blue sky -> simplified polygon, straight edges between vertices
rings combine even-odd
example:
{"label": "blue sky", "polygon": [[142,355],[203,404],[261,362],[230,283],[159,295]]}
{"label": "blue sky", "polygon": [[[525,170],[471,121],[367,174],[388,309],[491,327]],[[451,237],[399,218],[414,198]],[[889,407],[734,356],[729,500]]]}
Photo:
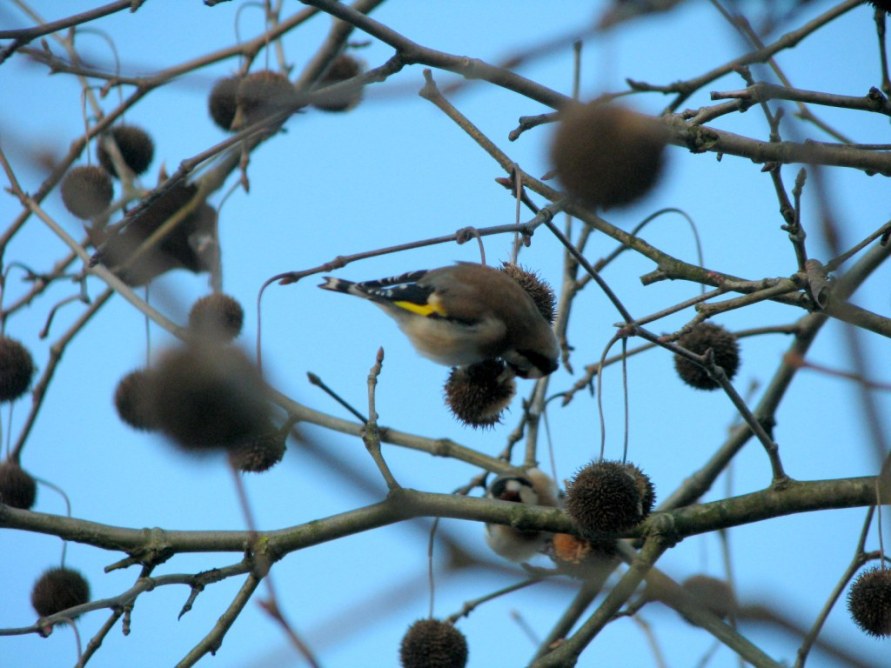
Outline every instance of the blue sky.
{"label": "blue sky", "polygon": [[[272,274],[312,267],[335,257],[477,227],[514,223],[515,204],[494,181],[501,169],[438,110],[415,94],[424,82],[418,65],[368,89],[360,107],[343,115],[307,110],[250,157],[251,193],[236,189],[220,209],[225,287],[249,312],[241,343],[251,348],[256,340],[256,290]],[[221,459],[186,459],[159,437],[134,432],[117,419],[110,399],[120,376],[146,362],[145,318],[122,299],[114,298],[66,351],[22,459],[24,467],[67,491],[76,517],[127,527],[238,529],[245,527],[228,470]],[[316,289],[314,279],[269,290],[262,304],[265,367],[274,386],[308,406],[348,420],[350,416],[306,381],[313,371],[361,411],[366,409],[366,377],[379,345],[387,352],[376,400],[381,424],[410,433],[447,438],[494,456],[522,414],[518,398],[502,427],[477,433],[456,424],[442,404],[441,387],[448,370],[418,357],[389,320],[368,304]],[[386,527],[287,556],[272,572],[285,613],[327,666],[396,666],[398,642],[408,624],[427,612],[427,521]],[[672,147],[665,178],[646,201],[606,216],[626,229],[663,206],[683,209],[698,225],[708,267],[750,278],[786,276],[796,269],[769,178],[747,159],[691,154]],[[740,600],[767,604],[809,625],[852,556],[866,510],[857,509],[789,517],[734,529],[728,534]],[[669,353],[654,351],[629,361],[630,459],[648,472],[664,499],[720,445],[736,414],[725,395],[697,393],[677,382]],[[625,77],[661,84],[697,75],[742,53],[738,37],[707,3],[688,2],[670,15],[585,41],[582,68],[582,97],[623,89]],[[373,16],[424,46],[495,62],[586,26],[606,3],[386,2]],[[775,434],[789,475],[806,480],[875,474],[876,466],[855,388],[847,381],[804,370],[783,401]],[[374,502],[386,491],[360,440],[307,427],[319,446],[370,481],[369,493],[294,443],[276,470],[244,479],[260,529],[288,527]],[[25,162],[22,147],[47,147],[61,156],[82,131],[80,88],[73,79],[16,56],[0,67],[0,139],[26,189],[35,191],[44,176]],[[237,2],[214,7],[152,0],[134,14],[119,13],[94,24],[114,38],[125,73],[149,73],[234,43]],[[190,613],[176,620],[189,591],[166,586],[138,599],[129,637],[113,630],[90,665],[171,666],[208,630],[236,592],[238,582],[209,586]],[[153,134],[157,155],[145,182],[225,138],[206,116],[206,97],[214,81],[237,68],[234,59],[194,72],[151,94],[125,116]],[[779,57],[779,64],[798,87],[860,96],[880,82],[871,9],[859,6],[827,30]],[[535,648],[512,617],[514,610],[542,637],[572,596],[572,581],[559,579],[486,604],[458,624],[470,643],[470,666],[524,666]],[[477,81],[450,99],[530,174],[546,172],[550,127],[537,128],[512,143],[506,139],[519,117],[547,111],[539,104]],[[59,561],[60,541],[53,537],[3,531],[0,558],[1,628],[33,623],[28,597],[34,578]],[[845,248],[887,221],[887,184],[883,177],[832,169],[826,179]],[[223,667],[301,665],[280,630],[252,603],[208,664]],[[567,478],[600,450],[596,401],[582,392],[569,407],[548,413],[558,479]],[[653,264],[628,252],[603,275],[636,317],[698,294],[698,286],[671,281],[643,288],[639,279]],[[387,446],[384,453],[398,481],[406,487],[448,493],[478,473],[467,465]],[[603,295],[589,285],[576,304],[570,333],[576,370],[598,359],[619,317]],[[476,244],[435,246],[355,263],[337,274],[357,281],[479,258]],[[77,289],[60,282],[38,303],[7,321],[6,333],[29,343],[40,371],[48,365],[49,346],[81,312],[77,304],[60,310],[47,341],[37,340],[52,305]],[[505,562],[500,572],[483,568],[437,579],[435,614],[446,617],[465,602],[523,578],[521,569]],[[666,608],[644,608],[670,666],[693,666],[713,641]],[[636,623],[623,618],[609,625],[578,665],[655,665]],[[48,667],[75,663],[72,632],[60,627],[48,640],[31,636],[0,638],[2,664]],[[136,572],[102,572],[121,556],[72,543],[66,561],[89,576],[95,598],[112,596],[133,583]],[[690,538],[667,553],[658,566],[679,580],[695,573],[723,574],[717,537]],[[756,384],[754,403],[790,342],[786,336],[746,338],[737,388]],[[753,440],[704,500],[761,489],[771,481],[768,460]],[[183,323],[191,303],[209,290],[206,277],[173,272],[152,286],[151,302],[176,322]],[[46,227],[32,219],[4,256],[45,271],[66,249]],[[685,221],[671,214],[646,228],[645,239],[682,259],[695,261],[695,244]],[[622,386],[618,367],[602,378],[608,458],[622,457]],[[573,77],[569,47],[524,64],[521,74],[567,94]],[[822,108],[819,115],[864,143],[887,143],[887,118]],[[888,648],[858,632],[841,605],[829,617],[826,634],[877,664]],[[763,304],[718,318],[731,329],[792,323],[802,313],[774,304]],[[331,24],[322,16],[286,36],[282,45],[297,74]],[[556,285],[563,262],[558,243],[541,231],[520,259]],[[809,359],[836,368],[851,368],[841,324],[829,323]],[[191,572],[236,562],[239,555],[177,555],[156,572]],[[885,266],[853,301],[887,314],[890,271]],[[448,520],[442,528],[491,564],[480,525]],[[786,635],[742,627],[776,658],[792,662],[797,644]],[[755,108],[714,125],[760,138],[767,136],[763,115]],[[887,340],[865,334],[871,374],[888,382]],[[108,45],[93,32],[77,38],[83,58],[108,63]],[[98,3],[39,1],[30,4],[49,20]],[[29,410],[27,400],[2,416],[3,435],[15,440]],[[742,89],[742,80],[730,75],[706,87],[684,107],[709,105],[707,91]],[[44,208],[77,238],[80,226],[53,194]],[[388,47],[373,40],[357,53],[373,68],[393,55]],[[65,505],[51,489],[41,486],[36,511],[63,514]],[[261,10],[247,7],[238,22],[243,37],[262,30]],[[510,237],[486,239],[488,262],[507,259]],[[632,98],[635,108],[656,114],[668,100],[654,94]],[[655,331],[671,332],[693,317],[689,310],[655,323]],[[7,4],[0,9],[0,26],[17,27],[31,24]],[[85,643],[107,616],[94,612],[78,622]],[[595,260],[614,248],[601,234],[591,241],[589,256]],[[814,223],[808,246],[816,258],[829,258]],[[12,270],[4,305],[28,288]],[[551,392],[569,388],[577,379],[561,370],[551,380]],[[4,222],[19,214],[15,199],[3,195],[0,210]],[[166,332],[152,325],[150,347],[155,352],[170,341]],[[788,135],[826,138],[810,127],[791,123]],[[833,4],[815,1],[796,26]],[[818,209],[808,189],[804,209],[811,222]],[[731,665],[731,653],[721,648],[711,665]],[[838,666],[818,653],[808,665]],[[94,277],[87,284],[95,297],[104,286]],[[107,112],[118,103],[115,92],[102,102]],[[531,393],[532,382],[521,381],[520,396]],[[436,71],[442,86],[456,77]],[[798,168],[785,169],[787,185]]]}

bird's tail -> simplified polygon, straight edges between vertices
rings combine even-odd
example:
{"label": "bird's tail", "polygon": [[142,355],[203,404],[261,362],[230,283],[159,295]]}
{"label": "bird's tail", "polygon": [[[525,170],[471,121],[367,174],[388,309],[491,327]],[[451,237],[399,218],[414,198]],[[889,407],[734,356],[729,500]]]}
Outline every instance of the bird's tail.
{"label": "bird's tail", "polygon": [[357,288],[357,283],[335,277],[327,276],[328,277],[323,277],[325,282],[317,286],[323,289],[350,294],[363,294],[363,292]]}

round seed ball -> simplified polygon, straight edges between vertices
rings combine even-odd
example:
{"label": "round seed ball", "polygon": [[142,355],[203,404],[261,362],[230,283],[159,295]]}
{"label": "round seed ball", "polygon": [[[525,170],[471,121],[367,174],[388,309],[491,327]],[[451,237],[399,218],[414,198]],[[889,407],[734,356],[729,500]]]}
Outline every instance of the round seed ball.
{"label": "round seed ball", "polygon": [[645,518],[652,506],[653,496],[648,500],[642,492],[646,485],[637,475],[645,475],[632,465],[609,461],[602,461],[592,463],[580,469],[568,484],[565,503],[566,510],[579,526],[583,534],[591,535],[595,541],[600,533],[617,533],[633,527]]}
{"label": "round seed ball", "polygon": [[508,406],[516,391],[516,384],[512,374],[508,373],[504,364],[496,360],[486,360],[476,364],[452,369],[444,387],[445,400],[452,413],[460,422],[475,428],[489,428],[500,422],[503,410]]}
{"label": "round seed ball", "polygon": [[402,668],[465,668],[468,658],[468,648],[466,638],[453,624],[433,619],[419,619],[410,626],[402,640],[400,650],[400,660]]}
{"label": "round seed ball", "polygon": [[[348,54],[342,54],[335,58],[327,70],[319,80],[316,87],[321,88],[353,78],[362,72],[363,67],[360,61]],[[354,90],[337,93],[329,93],[315,102],[313,106],[323,111],[336,112],[346,111],[353,108],[362,100],[362,87]]]}
{"label": "round seed ball", "polygon": [[264,70],[249,74],[240,80],[236,93],[236,116],[233,120],[233,128],[237,129],[255,122],[284,108],[295,99],[296,91],[294,87],[285,75],[269,70]]}
{"label": "round seed ball", "polygon": [[107,209],[113,199],[113,185],[108,172],[97,166],[81,166],[73,169],[66,175],[61,184],[61,194],[64,206],[74,215],[85,220],[101,213]]}
{"label": "round seed ball", "polygon": [[179,446],[190,451],[231,449],[268,432],[269,418],[264,386],[258,370],[242,352],[232,347],[213,345],[200,346],[191,345],[170,350],[162,355],[153,373],[150,410],[160,429]]}
{"label": "round seed ball", "polygon": [[[111,134],[120,152],[125,164],[134,174],[139,175],[145,172],[151,163],[154,155],[154,142],[148,133],[140,127],[132,125],[121,124],[113,127]],[[102,167],[113,176],[119,177],[111,156],[102,142],[99,142],[97,149],[97,157]]]}
{"label": "round seed ball", "polygon": [[668,137],[666,128],[655,119],[615,104],[607,104],[596,100],[587,104],[570,106],[563,110],[551,147],[551,158],[561,181],[569,194],[589,206],[606,208],[630,204],[644,196],[656,183],[663,169],[664,151]]}
{"label": "round seed ball", "polygon": [[69,568],[51,568],[43,573],[34,585],[31,595],[32,606],[41,617],[46,617],[90,601],[90,585],[80,572]]}
{"label": "round seed ball", "polygon": [[891,635],[891,569],[879,567],[873,567],[860,573],[848,593],[847,604],[850,615],[857,625],[868,635],[879,637],[886,637]]}
{"label": "round seed ball", "polygon": [[189,328],[198,336],[221,342],[228,342],[238,336],[242,328],[244,319],[244,312],[240,303],[231,296],[219,293],[215,293],[201,298],[194,303],[189,313]]}
{"label": "round seed ball", "polygon": [[242,444],[234,446],[229,451],[229,458],[233,467],[243,472],[263,472],[270,469],[282,460],[286,449],[286,435],[280,434],[278,430],[270,428],[267,433],[251,439]]}
{"label": "round seed ball", "polygon": [[36,500],[37,487],[34,478],[23,469],[17,462],[9,460],[0,463],[0,502],[15,508],[27,510],[33,507]]}
{"label": "round seed ball", "polygon": [[217,80],[211,91],[208,101],[208,108],[211,118],[217,126],[226,131],[232,131],[231,126],[236,114],[236,96],[241,77],[231,76]]}
{"label": "round seed ball", "polygon": [[682,581],[682,587],[690,594],[705,608],[720,618],[724,619],[735,614],[737,607],[735,595],[728,582],[707,575],[694,575]]}
{"label": "round seed ball", "polygon": [[12,401],[22,396],[29,388],[35,370],[32,357],[27,348],[20,341],[4,336],[0,336],[0,402]]}
{"label": "round seed ball", "polygon": [[[732,379],[738,370],[740,362],[740,350],[736,337],[722,326],[708,322],[701,322],[677,340],[677,344],[699,355],[704,354],[710,347],[713,351],[715,363],[723,369],[728,379]],[[704,368],[681,356],[675,355],[674,360],[677,373],[686,384],[697,389],[712,390],[719,388],[720,384],[711,378]]]}
{"label": "round seed ball", "polygon": [[505,262],[500,270],[517,282],[532,299],[542,316],[549,324],[553,324],[556,313],[556,299],[552,287],[537,274],[525,268]]}
{"label": "round seed ball", "polygon": [[124,376],[117,385],[114,396],[114,403],[119,416],[125,423],[139,430],[152,431],[157,428],[157,421],[152,413],[152,376],[147,370],[135,370]]}

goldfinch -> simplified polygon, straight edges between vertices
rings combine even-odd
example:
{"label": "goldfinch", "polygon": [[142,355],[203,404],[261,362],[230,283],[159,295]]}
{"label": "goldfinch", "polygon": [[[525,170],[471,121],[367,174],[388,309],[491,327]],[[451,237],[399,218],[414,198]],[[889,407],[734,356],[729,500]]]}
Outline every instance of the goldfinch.
{"label": "goldfinch", "polygon": [[443,365],[461,367],[492,359],[502,359],[515,374],[524,378],[537,378],[550,374],[558,367],[559,346],[550,325],[541,314],[532,299],[519,284],[503,272],[487,266],[471,263],[459,263],[453,266],[413,272],[390,278],[356,283],[329,276],[319,287],[364,298],[376,304],[395,320],[419,353]]}
{"label": "goldfinch", "polygon": [[[558,493],[552,479],[537,468],[527,469],[525,476],[506,475],[497,477],[488,487],[486,497],[513,502],[552,507],[559,506]],[[527,561],[542,551],[550,535],[548,532],[519,530],[506,525],[487,523],[485,526],[487,543],[492,550],[504,558],[519,562]]]}

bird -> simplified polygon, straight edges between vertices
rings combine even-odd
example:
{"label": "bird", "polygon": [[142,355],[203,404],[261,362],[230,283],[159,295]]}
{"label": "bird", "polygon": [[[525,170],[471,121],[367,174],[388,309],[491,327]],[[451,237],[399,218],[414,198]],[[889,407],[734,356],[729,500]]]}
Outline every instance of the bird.
{"label": "bird", "polygon": [[[505,475],[497,477],[488,487],[486,497],[512,502],[553,507],[559,507],[558,494],[553,480],[538,468],[529,468],[524,475]],[[528,560],[543,550],[550,535],[549,532],[520,530],[501,524],[487,523],[485,527],[487,543],[492,550],[501,556],[512,561],[522,562]]]}
{"label": "bird", "polygon": [[385,279],[355,282],[328,276],[318,287],[367,299],[393,317],[419,353],[445,366],[462,367],[493,359],[502,359],[514,374],[523,378],[541,378],[558,368],[559,346],[550,324],[544,318],[527,292],[504,272],[481,264],[462,263],[430,270],[415,271]]}

